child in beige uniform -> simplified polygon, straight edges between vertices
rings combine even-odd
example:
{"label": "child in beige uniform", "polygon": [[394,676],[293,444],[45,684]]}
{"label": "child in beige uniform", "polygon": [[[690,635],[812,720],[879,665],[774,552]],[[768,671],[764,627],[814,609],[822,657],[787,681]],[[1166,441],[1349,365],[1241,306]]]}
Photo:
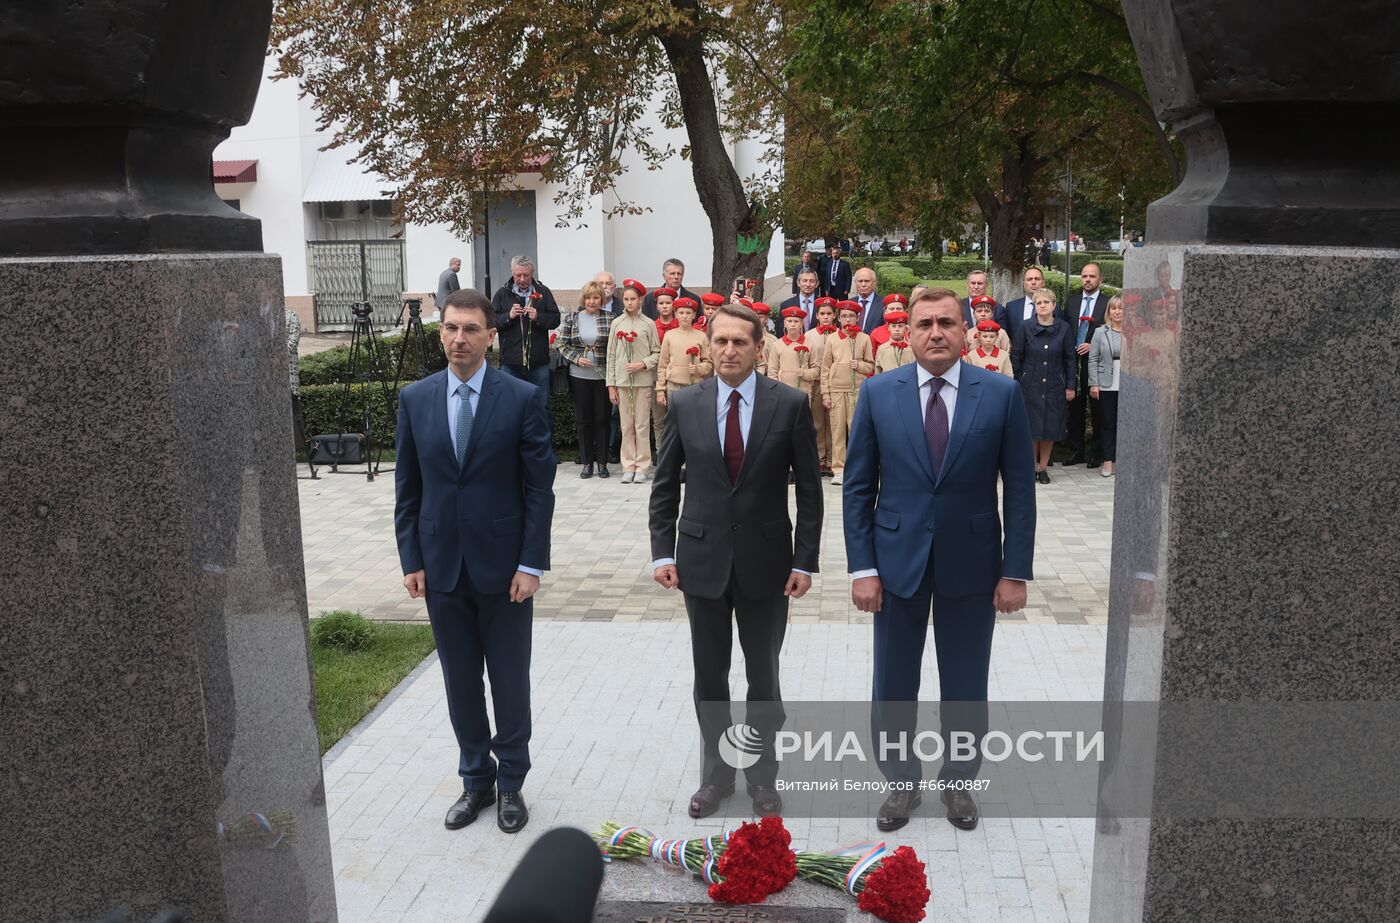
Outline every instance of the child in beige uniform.
{"label": "child in beige uniform", "polygon": [[806,312],[799,307],[789,307],[782,311],[785,333],[783,338],[775,340],[767,376],[811,395],[814,383],[819,386],[821,369],[819,362],[813,363],[812,343],[819,339],[818,335],[806,335],[802,329]]}
{"label": "child in beige uniform", "polygon": [[655,386],[655,373],[661,345],[656,323],[641,313],[645,287],[635,279],[625,279],[621,291],[624,312],[610,324],[610,335],[615,339],[608,350],[606,381],[611,402],[619,408],[621,439],[620,458],[623,469],[621,483],[640,483],[646,480],[651,461],[649,438],[651,411]]}
{"label": "child in beige uniform", "polygon": [[820,373],[827,336],[839,330],[835,322],[835,311],[836,299],[826,296],[815,299],[814,306],[816,316],[814,325],[807,335],[807,343],[811,350],[810,365],[818,370],[817,379],[811,386],[812,399],[811,403],[822,475],[828,477],[832,476],[832,445],[828,411],[823,401],[821,390]]}
{"label": "child in beige uniform", "polygon": [[761,345],[757,365],[757,372],[761,375],[767,375],[771,366],[773,351],[780,340],[767,329],[772,308],[764,302],[751,302],[747,305],[756,312],[764,323],[763,341]]}
{"label": "child in beige uniform", "polygon": [[822,362],[821,387],[824,405],[828,408],[832,443],[833,486],[842,484],[847,440],[861,383],[876,370],[869,336],[860,330],[856,322],[860,312],[859,303],[843,300],[838,307],[843,329],[827,337]]}
{"label": "child in beige uniform", "polygon": [[708,333],[709,320],[718,308],[725,303],[724,296],[713,292],[701,294],[699,307],[703,312],[693,323],[694,329]]}
{"label": "child in beige uniform", "polygon": [[[979,326],[982,321],[992,321],[994,313],[994,303],[989,300],[976,305],[973,310],[974,316],[973,326],[966,332],[966,340],[965,351],[972,351],[982,343],[979,333]],[[1010,340],[1006,332],[998,326],[999,333],[994,346],[1002,352],[1009,355],[1011,348]]]}
{"label": "child in beige uniform", "polygon": [[885,316],[885,324],[888,328],[890,339],[879,347],[876,354],[877,373],[890,371],[906,365],[914,364],[915,360],[907,338],[908,332],[908,314],[904,311],[888,311]]}
{"label": "child in beige uniform", "polygon": [[[676,290],[666,287],[662,287],[654,291],[657,314],[655,321],[659,342],[663,344],[668,333],[679,327],[679,322],[675,319],[673,302],[679,296]],[[659,401],[653,388],[650,416],[656,447],[659,452],[666,416],[666,406]]]}
{"label": "child in beige uniform", "polygon": [[1008,377],[1014,377],[1009,350],[1001,348],[998,343],[1006,338],[1006,334],[995,321],[987,318],[978,322],[975,331],[978,338],[977,344],[964,353],[962,360],[976,366],[1000,373]]}
{"label": "child in beige uniform", "polygon": [[710,376],[712,372],[708,336],[692,327],[697,307],[694,299],[678,298],[673,305],[676,318],[681,324],[677,329],[669,331],[662,342],[659,356],[656,389],[658,403],[666,407],[668,394]]}

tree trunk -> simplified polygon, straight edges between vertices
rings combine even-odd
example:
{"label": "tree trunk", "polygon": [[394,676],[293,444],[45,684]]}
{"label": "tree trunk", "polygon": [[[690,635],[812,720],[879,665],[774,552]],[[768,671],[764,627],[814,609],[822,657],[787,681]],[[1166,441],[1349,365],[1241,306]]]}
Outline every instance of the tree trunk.
{"label": "tree trunk", "polygon": [[[713,86],[704,57],[702,37],[698,31],[664,33],[658,37],[666,53],[676,80],[684,122],[690,146],[690,157],[697,194],[711,226],[712,248],[711,289],[728,295],[735,279],[741,276],[760,280],[760,292],[767,261],[767,251],[773,229],[755,210],[748,200],[723,138]],[[739,246],[741,234],[752,242],[756,235],[759,245],[755,253],[741,253]],[[694,13],[699,10],[694,0],[677,0],[675,7]]]}
{"label": "tree trunk", "polygon": [[974,194],[988,227],[988,248],[992,269],[990,282],[992,295],[1001,304],[1021,296],[1020,276],[1025,264],[1024,253],[1025,238],[1023,224],[1029,206],[1033,179],[1046,162],[1030,152],[1028,137],[1020,137],[1015,151],[1002,156],[1000,194],[986,184]]}

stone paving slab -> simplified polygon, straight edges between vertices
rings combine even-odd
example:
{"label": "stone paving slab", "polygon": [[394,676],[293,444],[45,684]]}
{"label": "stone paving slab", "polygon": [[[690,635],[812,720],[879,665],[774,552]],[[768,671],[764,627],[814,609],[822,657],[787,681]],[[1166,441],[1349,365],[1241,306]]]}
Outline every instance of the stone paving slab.
{"label": "stone paving slab", "polygon": [[[623,485],[619,478],[580,480],[577,466],[566,462],[557,471],[551,571],[546,574],[535,604],[536,619],[593,622],[685,621],[679,594],[665,591],[652,582],[647,514],[649,485]],[[310,614],[349,608],[377,620],[427,621],[426,608],[403,591],[393,529],[394,493],[392,463],[386,462],[374,482],[365,481],[363,467],[332,474],[324,468],[320,480],[310,480],[305,465],[298,468]],[[1039,486],[1035,570],[1025,611],[1000,618],[1003,623],[1106,624],[1114,479],[1079,466],[1052,469],[1052,484]],[[857,611],[850,602],[840,504],[841,489],[826,482],[821,567],[811,592],[792,606],[793,623],[869,624],[871,616]]]}
{"label": "stone paving slab", "polygon": [[[748,817],[748,799],[736,795],[718,816],[695,822],[686,815],[686,801],[698,782],[700,757],[691,697],[690,654],[686,625],[672,621],[635,624],[540,621],[534,631],[532,769],[524,789],[533,816],[527,831],[514,837],[499,832],[490,813],[462,831],[445,831],[441,817],[460,791],[453,740],[437,663],[431,659],[323,762],[341,923],[430,923],[481,919],[511,869],[535,838],[554,825],[573,825],[591,832],[606,820],[638,823],[660,834],[677,836],[735,827]],[[1078,923],[1087,919],[1094,830],[1093,819],[985,819],[974,832],[957,831],[928,804],[906,828],[881,840],[914,846],[927,864],[932,894],[930,923]],[[1093,625],[1006,624],[995,633],[990,696],[1003,700],[1096,700],[1102,696],[1105,627]],[[872,630],[867,626],[795,624],[782,654],[784,694],[791,700],[857,700],[869,696]],[[606,871],[603,896],[640,899],[704,898],[701,886],[676,872],[618,863]],[[798,847],[826,849],[877,838],[872,819],[848,818],[792,818],[788,823]],[[798,882],[783,897],[795,903],[851,907],[817,885]],[[925,654],[924,689],[938,688],[932,644]],[[737,655],[730,685],[742,696],[742,665]]]}

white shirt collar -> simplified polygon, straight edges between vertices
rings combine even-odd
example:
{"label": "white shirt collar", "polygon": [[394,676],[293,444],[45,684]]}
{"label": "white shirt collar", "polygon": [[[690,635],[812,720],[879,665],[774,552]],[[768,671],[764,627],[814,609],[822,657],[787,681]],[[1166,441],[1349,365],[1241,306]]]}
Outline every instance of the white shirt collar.
{"label": "white shirt collar", "polygon": [[[480,366],[470,379],[465,382],[469,385],[470,390],[481,395],[487,364],[484,359]],[[464,382],[456,375],[449,365],[446,370],[448,378],[448,395],[455,394]]]}
{"label": "white shirt collar", "polygon": [[[959,388],[960,377],[961,359],[958,359],[941,377],[945,387],[951,387],[955,390]],[[920,364],[915,363],[918,377],[918,387],[921,389],[935,376]]]}
{"label": "white shirt collar", "polygon": [[730,393],[737,390],[741,397],[741,402],[746,403],[752,408],[756,390],[757,374],[755,369],[740,385],[737,389],[730,386],[720,378],[716,376],[718,394],[717,398],[720,405],[727,405]]}

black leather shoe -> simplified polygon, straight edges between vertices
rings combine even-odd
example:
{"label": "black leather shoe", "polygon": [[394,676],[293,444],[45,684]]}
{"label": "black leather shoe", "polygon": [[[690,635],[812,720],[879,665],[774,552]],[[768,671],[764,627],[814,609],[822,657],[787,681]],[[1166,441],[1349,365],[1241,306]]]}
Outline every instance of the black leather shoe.
{"label": "black leather shoe", "polygon": [[1089,469],[1096,469],[1102,467],[1102,462],[1097,459],[1091,459],[1087,461],[1086,466]]}
{"label": "black leather shoe", "polygon": [[978,807],[971,793],[963,790],[944,790],[941,794],[941,799],[947,807],[947,818],[952,825],[963,830],[972,830],[977,827],[979,816]]}
{"label": "black leather shoe", "polygon": [[1050,478],[1047,470],[1036,471],[1035,478],[1038,483],[1045,484],[1050,483]]}
{"label": "black leather shoe", "polygon": [[598,466],[597,475],[598,477],[606,479],[610,477],[610,472],[606,465],[601,464]]}
{"label": "black leather shoe", "polygon": [[584,465],[579,475],[580,479],[588,479],[594,476],[593,463]]}
{"label": "black leather shoe", "polygon": [[450,830],[460,829],[472,823],[477,817],[482,808],[490,805],[496,801],[496,797],[494,789],[473,791],[464,791],[457,801],[449,808],[444,821],[445,827]]}
{"label": "black leather shoe", "polygon": [[1085,457],[1081,454],[1077,453],[1072,455],[1062,463],[1065,466],[1073,466],[1085,463]]}
{"label": "black leather shoe", "polygon": [[877,813],[876,823],[877,829],[883,832],[890,832],[906,826],[911,814],[921,803],[921,795],[916,791],[895,791],[888,796]]}
{"label": "black leather shoe", "polygon": [[497,807],[497,819],[498,827],[504,832],[513,834],[518,832],[525,827],[529,819],[529,814],[525,801],[521,792],[501,792]]}
{"label": "black leather shoe", "polygon": [[704,784],[691,798],[688,805],[688,815],[695,819],[700,819],[714,814],[719,808],[723,800],[732,795],[735,790],[735,784],[731,783],[726,785]]}
{"label": "black leather shoe", "polygon": [[783,806],[782,800],[778,792],[769,786],[759,785],[751,785],[746,789],[751,798],[754,815],[761,818],[781,815]]}

